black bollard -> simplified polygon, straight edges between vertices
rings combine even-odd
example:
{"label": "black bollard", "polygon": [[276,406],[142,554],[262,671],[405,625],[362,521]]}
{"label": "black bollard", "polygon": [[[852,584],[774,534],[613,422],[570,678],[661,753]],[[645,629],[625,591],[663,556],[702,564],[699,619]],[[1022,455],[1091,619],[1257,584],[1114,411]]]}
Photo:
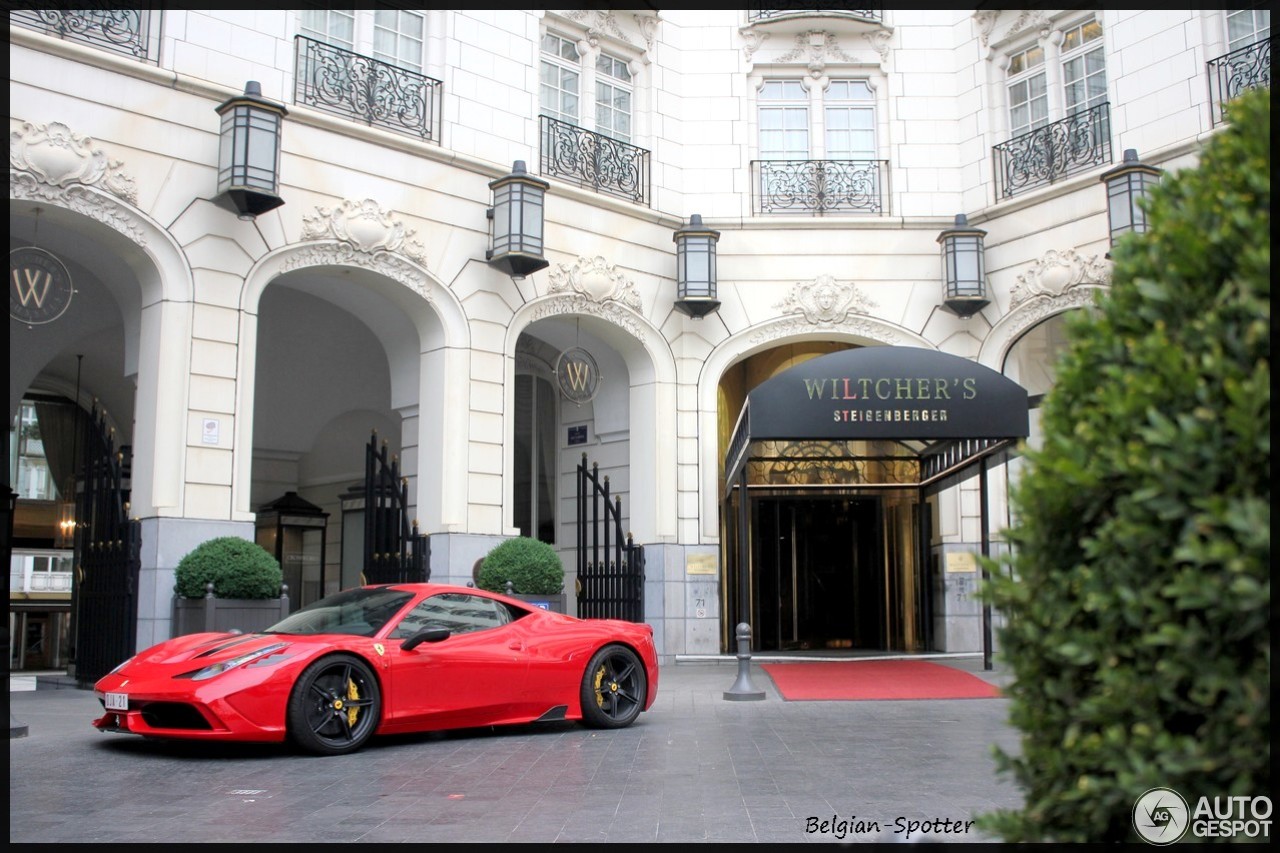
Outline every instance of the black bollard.
{"label": "black bollard", "polygon": [[762,691],[756,689],[751,680],[750,669],[750,643],[751,629],[747,623],[738,623],[736,630],[738,668],[737,679],[732,687],[724,693],[724,700],[737,701],[764,700],[767,695]]}

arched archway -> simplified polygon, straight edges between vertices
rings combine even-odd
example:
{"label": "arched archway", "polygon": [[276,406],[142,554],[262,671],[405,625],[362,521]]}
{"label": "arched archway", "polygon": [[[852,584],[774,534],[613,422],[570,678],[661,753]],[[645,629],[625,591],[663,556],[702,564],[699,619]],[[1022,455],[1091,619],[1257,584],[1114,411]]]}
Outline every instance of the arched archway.
{"label": "arched archway", "polygon": [[250,414],[236,423],[237,434],[254,452],[237,457],[236,511],[250,514],[264,503],[290,490],[329,513],[329,547],[320,591],[326,594],[340,587],[343,578],[359,576],[341,563],[355,552],[342,546],[342,521],[350,490],[364,482],[366,447],[373,433],[384,443],[409,483],[410,513],[422,532],[430,533],[465,515],[467,409],[446,402],[466,395],[468,329],[457,299],[414,261],[386,252],[358,252],[335,241],[290,246],[261,259],[246,281],[241,314],[245,379],[238,384],[242,410]]}

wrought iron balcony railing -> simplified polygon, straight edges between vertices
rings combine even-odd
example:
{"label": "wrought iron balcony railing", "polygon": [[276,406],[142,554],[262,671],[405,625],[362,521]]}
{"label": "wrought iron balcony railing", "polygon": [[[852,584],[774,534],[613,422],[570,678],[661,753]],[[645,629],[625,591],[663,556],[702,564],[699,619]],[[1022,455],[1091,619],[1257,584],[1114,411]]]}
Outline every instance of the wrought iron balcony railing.
{"label": "wrought iron balcony railing", "polygon": [[58,10],[53,9],[11,9],[10,22],[61,39],[78,42],[153,64],[158,64],[162,15],[160,11],[117,9]]}
{"label": "wrought iron balcony railing", "polygon": [[1207,65],[1211,114],[1214,125],[1226,122],[1226,104],[1245,91],[1257,88],[1270,88],[1270,68],[1271,44],[1268,38],[1209,61]]}
{"label": "wrought iron balcony railing", "polygon": [[1018,136],[993,148],[997,200],[1006,199],[1028,190],[1051,184],[1064,178],[1112,162],[1112,153],[1108,102]]}
{"label": "wrought iron balcony railing", "polygon": [[776,10],[747,9],[747,18],[749,23],[770,20],[788,16],[800,16],[807,12],[839,13],[845,15],[867,21],[882,21],[883,15],[883,10],[877,9],[856,9],[839,7],[823,9],[802,8],[798,7],[792,8],[784,7]]}
{"label": "wrought iron balcony railing", "polygon": [[879,215],[886,212],[885,200],[888,171],[888,161],[860,160],[762,160],[752,162],[754,198],[754,212],[761,214],[788,213],[815,215],[858,213]]}
{"label": "wrought iron balcony railing", "polygon": [[650,158],[649,151],[544,115],[541,119],[540,171],[543,176],[553,176],[591,189],[645,205],[649,204]]}
{"label": "wrought iron balcony railing", "polygon": [[409,70],[299,35],[296,40],[295,102],[314,107],[375,127],[420,137],[425,140],[440,143],[440,81]]}

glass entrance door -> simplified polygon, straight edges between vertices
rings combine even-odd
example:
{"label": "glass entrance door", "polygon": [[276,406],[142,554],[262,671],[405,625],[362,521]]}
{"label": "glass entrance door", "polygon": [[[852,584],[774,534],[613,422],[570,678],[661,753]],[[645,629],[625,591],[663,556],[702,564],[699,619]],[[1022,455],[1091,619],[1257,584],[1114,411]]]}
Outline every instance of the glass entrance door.
{"label": "glass entrance door", "polygon": [[752,563],[756,582],[753,619],[758,648],[767,651],[886,648],[885,619],[886,596],[881,542],[879,502],[872,498],[821,497],[817,498],[774,497],[753,499]]}

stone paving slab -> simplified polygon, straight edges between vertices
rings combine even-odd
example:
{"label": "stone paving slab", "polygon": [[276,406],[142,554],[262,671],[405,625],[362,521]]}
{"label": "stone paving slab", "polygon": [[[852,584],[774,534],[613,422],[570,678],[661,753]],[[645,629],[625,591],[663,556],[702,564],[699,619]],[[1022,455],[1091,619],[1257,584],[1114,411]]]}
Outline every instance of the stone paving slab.
{"label": "stone paving slab", "polygon": [[[100,711],[94,695],[65,680],[10,694],[11,722],[28,728],[25,736],[10,736],[10,843],[354,842],[637,843],[972,842],[991,841],[965,823],[981,812],[1018,805],[1022,798],[1011,781],[998,776],[990,748],[1016,749],[1017,735],[1007,724],[1007,699],[789,702],[780,699],[766,673],[752,666],[751,678],[763,701],[726,701],[725,694],[736,683],[737,663],[674,663],[662,666],[658,701],[633,727],[599,732],[568,723],[381,738],[354,755],[328,758],[303,756],[281,746],[179,744],[98,732],[89,723]],[[948,661],[999,684],[1000,673],[982,672],[981,661]]]}

